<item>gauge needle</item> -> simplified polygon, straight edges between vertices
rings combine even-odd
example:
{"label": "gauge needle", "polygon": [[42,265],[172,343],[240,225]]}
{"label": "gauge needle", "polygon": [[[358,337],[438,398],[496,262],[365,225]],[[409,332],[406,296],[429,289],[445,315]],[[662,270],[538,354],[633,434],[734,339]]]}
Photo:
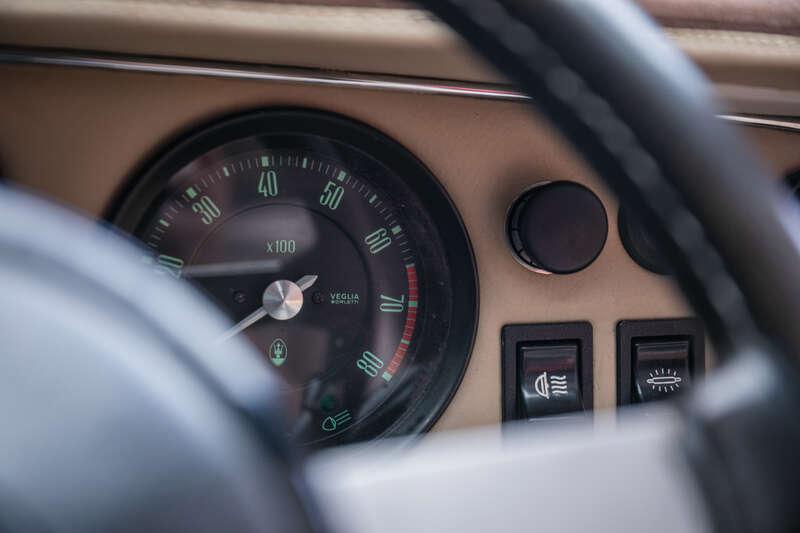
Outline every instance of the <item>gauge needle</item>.
{"label": "gauge needle", "polygon": [[287,320],[297,315],[303,306],[303,291],[311,287],[318,280],[318,275],[307,275],[294,282],[283,280],[279,280],[272,283],[266,288],[262,296],[262,305],[216,339],[218,343],[225,341],[267,316],[279,320]]}

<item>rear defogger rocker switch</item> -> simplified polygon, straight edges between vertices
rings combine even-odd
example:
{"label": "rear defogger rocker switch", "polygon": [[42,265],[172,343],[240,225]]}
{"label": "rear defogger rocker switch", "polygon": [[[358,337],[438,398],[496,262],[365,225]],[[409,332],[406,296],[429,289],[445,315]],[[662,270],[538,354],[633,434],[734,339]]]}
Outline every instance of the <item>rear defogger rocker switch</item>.
{"label": "rear defogger rocker switch", "polygon": [[529,420],[550,416],[584,412],[592,410],[592,328],[588,322],[517,325],[505,326],[502,331],[503,400],[503,420]]}

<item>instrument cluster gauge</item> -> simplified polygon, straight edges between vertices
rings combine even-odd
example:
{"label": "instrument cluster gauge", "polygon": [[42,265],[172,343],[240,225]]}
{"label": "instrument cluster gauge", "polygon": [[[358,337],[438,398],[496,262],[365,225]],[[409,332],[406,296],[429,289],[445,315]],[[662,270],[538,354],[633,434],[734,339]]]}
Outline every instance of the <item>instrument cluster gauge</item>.
{"label": "instrument cluster gauge", "polygon": [[218,334],[219,343],[236,336],[246,336],[283,381],[283,392],[289,409],[290,437],[296,445],[311,448],[425,431],[435,422],[458,386],[469,358],[477,320],[477,284],[474,260],[467,235],[453,204],[431,173],[403,147],[371,128],[331,114],[301,110],[270,110],[234,117],[201,129],[169,149],[135,180],[114,211],[113,222],[142,241],[155,272],[187,280],[200,289],[230,317],[231,328]]}

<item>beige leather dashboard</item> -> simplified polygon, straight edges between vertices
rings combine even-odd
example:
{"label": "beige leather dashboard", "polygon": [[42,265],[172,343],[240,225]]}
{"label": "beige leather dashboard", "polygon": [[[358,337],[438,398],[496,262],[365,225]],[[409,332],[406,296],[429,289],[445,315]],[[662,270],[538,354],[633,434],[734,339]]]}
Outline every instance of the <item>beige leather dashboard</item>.
{"label": "beige leather dashboard", "polygon": [[[182,75],[47,65],[0,65],[0,168],[10,180],[94,217],[101,217],[126,184],[165,145],[208,120],[251,109],[278,107],[303,107],[336,112],[371,125],[403,144],[441,180],[462,216],[474,248],[480,283],[480,318],[474,351],[463,383],[437,427],[441,429],[496,423],[500,420],[500,330],[504,324],[588,320],[594,327],[594,398],[598,409],[615,406],[615,325],[621,319],[689,316],[690,312],[668,278],[647,272],[631,260],[621,244],[616,225],[617,204],[599,181],[552,130],[521,103],[507,98],[457,96],[385,87],[369,88],[286,80],[250,79],[186,73]],[[66,11],[61,0],[26,2],[0,0],[0,42],[33,56],[40,47],[160,56],[171,56],[359,72],[490,82],[500,79],[472,57],[454,36],[419,12],[406,9],[267,5],[231,0],[219,3],[85,0]],[[565,276],[536,274],[520,266],[508,251],[504,230],[506,211],[516,196],[539,181],[569,179],[586,185],[600,196],[609,216],[609,238],[599,258],[585,271]],[[716,80],[732,111],[800,115],[800,40],[795,36],[707,29],[675,29],[672,34]],[[780,175],[800,168],[800,135],[783,129],[742,126]],[[459,85],[451,82],[415,80],[431,86]],[[731,45],[740,46],[740,54],[731,53]]]}
{"label": "beige leather dashboard", "polygon": [[[452,428],[500,421],[500,330],[503,324],[587,320],[593,324],[595,349],[595,403],[600,408],[615,404],[615,323],[621,319],[688,316],[689,312],[668,279],[649,273],[632,261],[621,245],[616,228],[616,204],[598,180],[545,124],[519,103],[472,98],[203,78],[199,77],[101,71],[88,69],[33,66],[4,66],[0,71],[5,82],[0,88],[0,155],[5,174],[16,182],[93,216],[100,216],[128,179],[168,142],[206,120],[243,110],[272,107],[308,107],[337,112],[370,124],[402,143],[422,160],[443,183],[460,211],[473,244],[479,270],[481,310],[477,341],[463,385],[437,427]],[[599,259],[583,272],[564,277],[535,274],[517,264],[508,251],[504,235],[505,211],[517,195],[536,182],[555,179],[575,180],[587,185],[601,197],[609,214],[609,239]],[[777,130],[750,128],[746,130],[781,173],[800,166],[799,136]]]}
{"label": "beige leather dashboard", "polygon": [[[267,2],[244,0],[199,1],[187,0],[0,0],[0,45],[50,48],[229,61],[484,82],[502,81],[498,75],[471,54],[459,38],[425,12],[408,8],[409,3],[383,2],[333,2],[340,5],[312,5],[320,2]],[[691,0],[648,0],[642,3],[654,12],[660,5],[666,22],[677,22],[676,13],[691,14],[700,22],[727,12],[729,24],[672,25],[667,31],[717,82],[756,88],[770,88],[770,100],[789,100],[797,106],[800,74],[800,43],[794,10],[784,7],[778,23],[771,24],[752,14],[760,9],[742,10],[745,0],[715,1],[713,10],[687,7]],[[774,2],[797,8],[795,0]],[[747,95],[765,104],[764,94]]]}

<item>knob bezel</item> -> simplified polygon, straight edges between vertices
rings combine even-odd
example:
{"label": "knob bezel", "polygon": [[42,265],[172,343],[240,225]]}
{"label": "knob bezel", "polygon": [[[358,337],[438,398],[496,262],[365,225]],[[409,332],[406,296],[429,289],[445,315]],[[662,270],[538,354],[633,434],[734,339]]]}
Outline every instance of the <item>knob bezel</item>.
{"label": "knob bezel", "polygon": [[[519,194],[507,209],[505,220],[505,239],[512,256],[517,263],[532,272],[545,275],[568,275],[580,272],[591,266],[601,254],[608,240],[609,226],[609,221],[606,207],[598,195],[584,184],[569,180],[543,180],[532,185]],[[602,242],[591,259],[584,263],[580,268],[565,270],[551,270],[536,263],[536,259],[527,253],[519,235],[519,228],[514,226],[519,217],[519,208],[527,202],[536,193],[537,189],[548,186],[563,183],[580,188],[592,195],[600,207],[605,221],[605,230]]]}

